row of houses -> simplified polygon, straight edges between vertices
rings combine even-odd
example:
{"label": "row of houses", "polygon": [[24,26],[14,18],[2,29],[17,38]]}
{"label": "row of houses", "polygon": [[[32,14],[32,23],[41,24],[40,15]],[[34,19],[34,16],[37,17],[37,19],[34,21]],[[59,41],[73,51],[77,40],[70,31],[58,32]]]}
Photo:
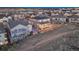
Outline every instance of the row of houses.
{"label": "row of houses", "polygon": [[8,18],[4,17],[0,20],[0,21],[4,21],[2,22],[0,22],[0,45],[11,43],[16,42],[16,41],[24,39],[24,38],[33,33],[38,33],[38,32],[49,28],[50,29],[53,22],[58,23],[70,23],[74,22],[79,23],[79,17],[77,16],[70,16],[56,15],[55,16],[53,15],[50,17],[46,15],[40,15],[42,14],[38,15],[34,17],[33,18],[28,20],[26,19],[14,20],[14,18],[12,18],[9,16]]}
{"label": "row of houses", "polygon": [[[28,35],[32,34],[36,33],[35,34],[39,32],[40,29],[41,31],[42,27],[44,29],[49,28],[50,24],[47,23],[50,23],[50,18],[48,16],[40,15],[38,16],[37,16],[30,20],[29,21],[26,19],[14,20],[13,18],[9,17],[4,17],[0,20],[3,21],[0,23],[4,26],[0,26],[0,30],[1,28],[0,32],[1,30],[0,36],[1,34],[0,39],[0,45],[8,44],[9,43],[10,44],[14,42],[18,42],[16,41],[21,40],[28,36]],[[2,31],[1,27],[2,29],[3,27],[4,31]],[[4,44],[3,42],[4,40]],[[46,24],[47,24],[47,25],[46,26]],[[3,33],[3,34],[2,35],[2,33]]]}
{"label": "row of houses", "polygon": [[51,16],[51,22],[64,23],[79,23],[79,16],[68,16],[58,15],[56,16]]}

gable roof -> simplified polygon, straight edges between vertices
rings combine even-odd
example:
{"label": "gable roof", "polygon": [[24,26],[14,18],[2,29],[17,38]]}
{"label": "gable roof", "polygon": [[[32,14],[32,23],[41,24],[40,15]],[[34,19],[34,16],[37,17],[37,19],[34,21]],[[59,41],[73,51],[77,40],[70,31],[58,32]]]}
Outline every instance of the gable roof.
{"label": "gable roof", "polygon": [[10,20],[8,23],[11,29],[12,28],[16,26],[19,24],[21,24],[27,26],[29,24],[27,20]]}
{"label": "gable roof", "polygon": [[17,25],[16,26],[11,29],[13,30],[19,28],[28,28],[24,25],[19,24]]}
{"label": "gable roof", "polygon": [[41,19],[45,19],[50,18],[48,16],[44,15],[39,15],[33,18],[37,20]]}
{"label": "gable roof", "polygon": [[76,15],[72,16],[68,16],[68,18],[79,18],[79,16],[74,16]]}
{"label": "gable roof", "polygon": [[59,14],[61,15],[54,15],[51,17],[60,18],[68,18],[66,16]]}

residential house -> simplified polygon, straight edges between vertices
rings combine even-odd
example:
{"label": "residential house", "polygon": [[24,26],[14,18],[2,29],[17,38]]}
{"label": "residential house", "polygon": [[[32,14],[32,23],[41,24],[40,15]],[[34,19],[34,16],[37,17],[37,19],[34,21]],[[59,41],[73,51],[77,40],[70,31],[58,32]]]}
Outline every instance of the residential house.
{"label": "residential house", "polygon": [[79,16],[77,16],[73,15],[75,16],[70,16],[68,17],[69,21],[69,23],[79,23]]}
{"label": "residential house", "polygon": [[61,15],[54,15],[56,16],[52,16],[51,15],[52,19],[51,18],[52,22],[57,23],[65,23],[66,22],[66,18],[68,17]]}
{"label": "residential house", "polygon": [[17,20],[13,21],[10,21],[8,22],[10,30],[11,35],[10,40],[11,38],[11,43],[14,42],[19,41],[17,40],[21,40],[28,36],[32,30],[32,25],[27,22],[29,21],[23,20]]}
{"label": "residential house", "polygon": [[37,20],[35,21],[39,23],[40,22],[50,22],[50,18],[48,16],[42,15],[38,15],[40,16],[37,16],[33,19]]}
{"label": "residential house", "polygon": [[0,46],[6,44],[8,44],[7,35],[6,31],[5,31],[3,23],[0,23]]}
{"label": "residential house", "polygon": [[40,16],[36,16],[34,19],[34,24],[36,24],[37,30],[39,32],[44,32],[50,30],[51,26],[52,25],[50,21],[50,17],[49,17],[45,15],[38,15]]}

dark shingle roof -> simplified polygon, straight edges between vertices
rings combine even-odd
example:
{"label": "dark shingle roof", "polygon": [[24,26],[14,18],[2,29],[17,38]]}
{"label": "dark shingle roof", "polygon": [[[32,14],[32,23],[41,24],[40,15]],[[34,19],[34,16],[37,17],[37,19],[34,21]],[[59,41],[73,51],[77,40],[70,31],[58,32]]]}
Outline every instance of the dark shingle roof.
{"label": "dark shingle roof", "polygon": [[46,19],[50,17],[44,15],[40,15],[33,18],[37,20],[42,19]]}
{"label": "dark shingle roof", "polygon": [[79,16],[74,16],[76,15],[71,16],[67,16],[59,15],[55,15],[57,16],[52,16],[52,18],[73,18],[78,19],[79,17]]}
{"label": "dark shingle roof", "polygon": [[66,18],[66,16],[62,15],[54,15],[51,17],[60,18]]}
{"label": "dark shingle roof", "polygon": [[68,18],[79,18],[79,16],[74,16],[76,15],[72,16],[68,16]]}
{"label": "dark shingle roof", "polygon": [[8,23],[10,27],[11,28],[12,28],[18,25],[19,24],[21,24],[27,26],[29,24],[28,21],[24,20],[12,20],[8,22]]}

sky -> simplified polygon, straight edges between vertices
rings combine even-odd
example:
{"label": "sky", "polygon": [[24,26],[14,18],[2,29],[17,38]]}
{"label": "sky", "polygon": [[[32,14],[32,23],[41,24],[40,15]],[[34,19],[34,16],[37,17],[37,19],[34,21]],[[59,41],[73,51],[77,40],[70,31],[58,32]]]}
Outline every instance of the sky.
{"label": "sky", "polygon": [[0,3],[0,7],[79,7],[79,0],[1,0]]}

